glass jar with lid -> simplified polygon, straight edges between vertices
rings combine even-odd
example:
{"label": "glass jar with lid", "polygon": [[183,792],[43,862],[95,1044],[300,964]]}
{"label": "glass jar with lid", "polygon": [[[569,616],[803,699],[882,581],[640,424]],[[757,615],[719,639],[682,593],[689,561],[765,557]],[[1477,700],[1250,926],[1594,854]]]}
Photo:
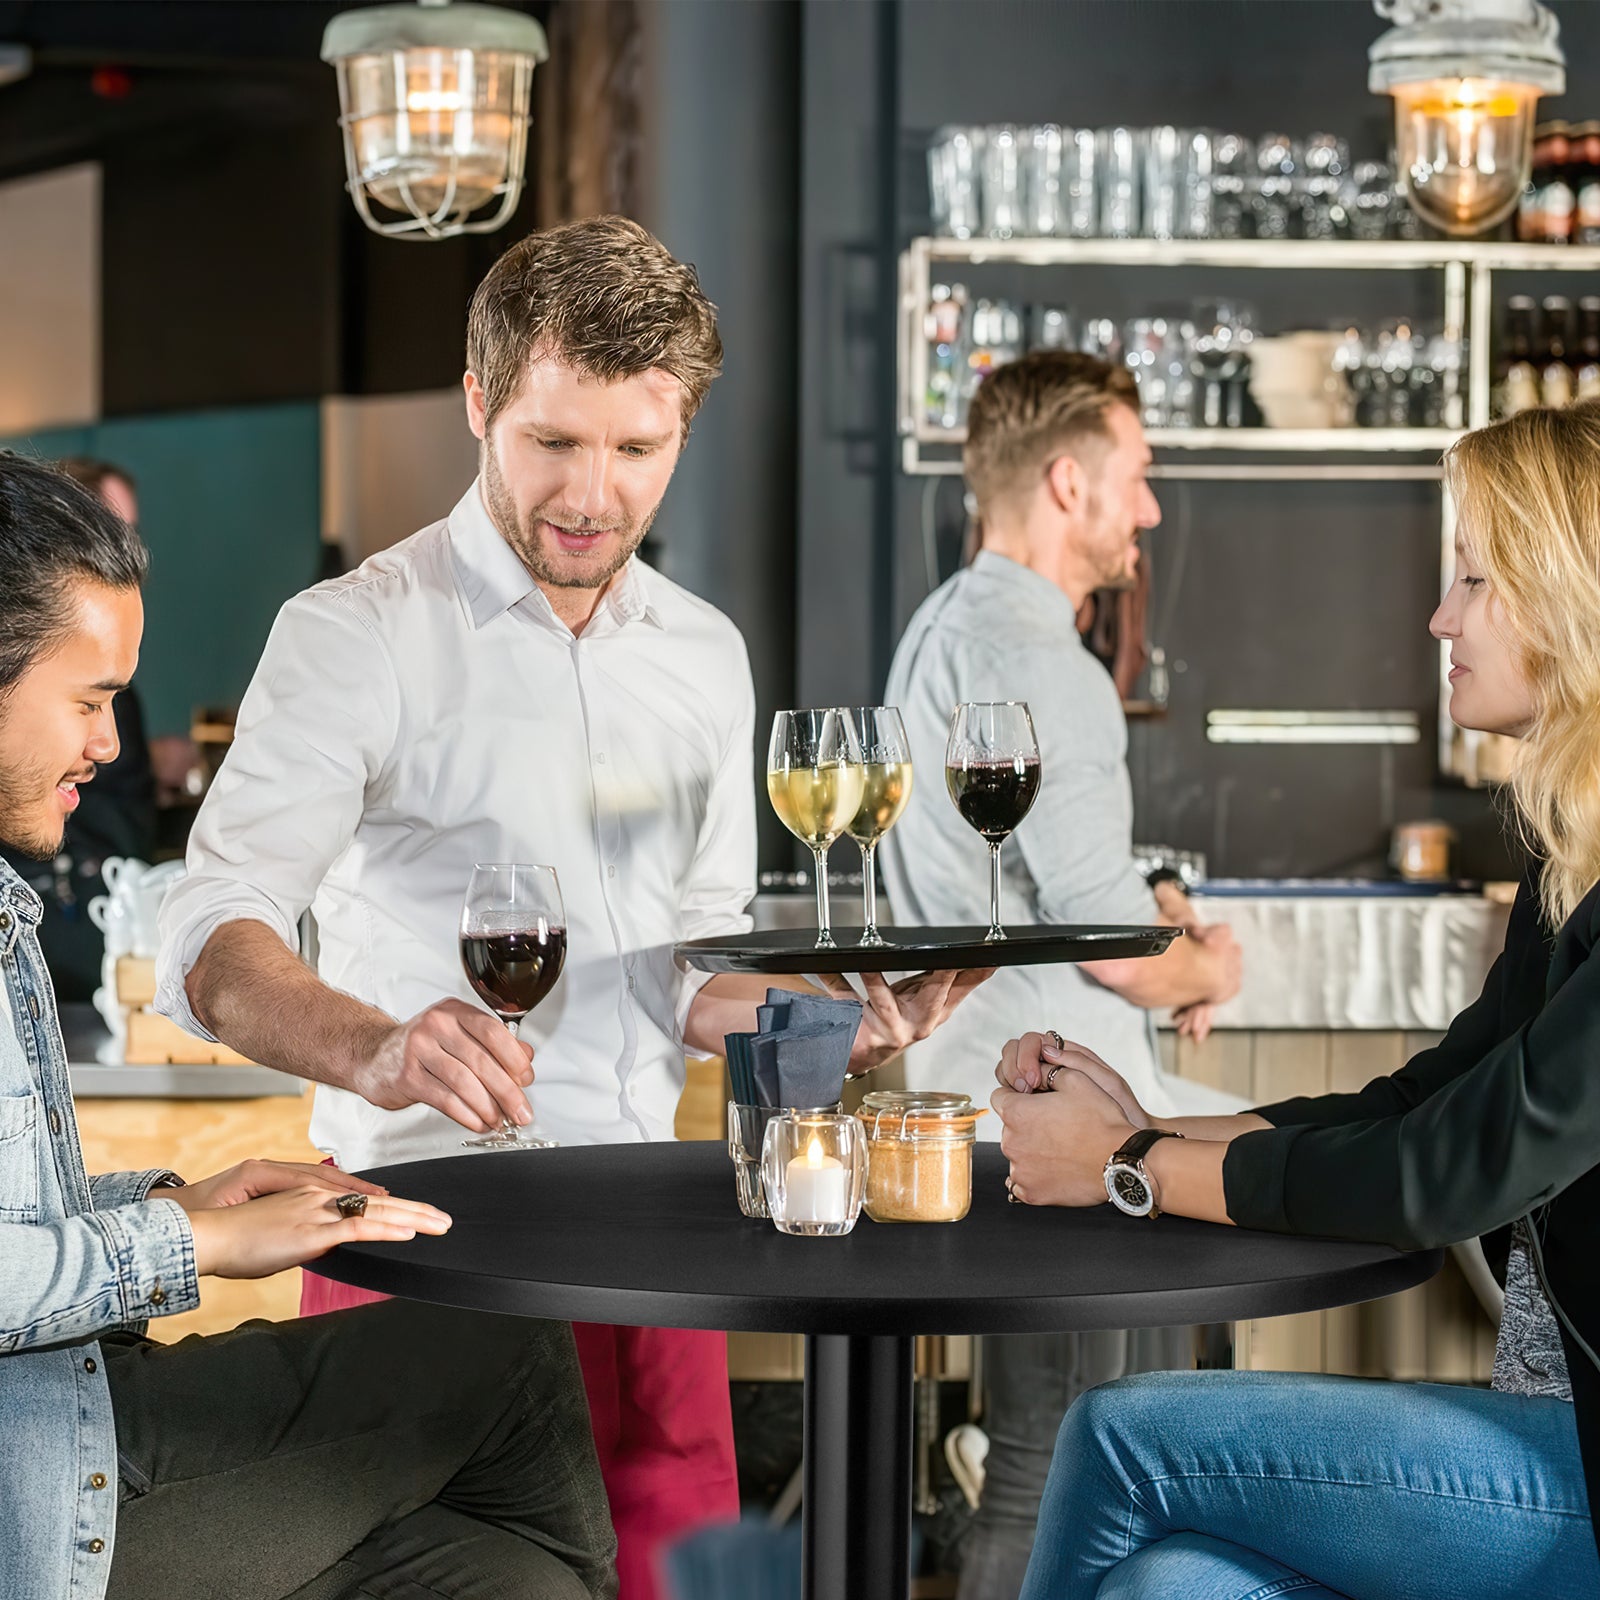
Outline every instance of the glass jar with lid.
{"label": "glass jar with lid", "polygon": [[876,1222],[955,1222],[966,1216],[971,1204],[973,1147],[976,1121],[983,1114],[964,1093],[882,1090],[865,1094],[857,1114],[867,1129],[868,1168],[865,1210]]}

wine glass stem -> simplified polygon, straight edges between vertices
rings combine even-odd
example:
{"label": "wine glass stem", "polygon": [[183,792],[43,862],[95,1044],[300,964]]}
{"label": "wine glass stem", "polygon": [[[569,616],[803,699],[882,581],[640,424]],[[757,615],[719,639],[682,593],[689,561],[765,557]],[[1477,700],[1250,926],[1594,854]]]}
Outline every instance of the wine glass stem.
{"label": "wine glass stem", "polygon": [[818,934],[817,947],[827,947],[833,945],[827,874],[827,851],[825,846],[813,846],[815,869]]}
{"label": "wine glass stem", "polygon": [[[517,1124],[508,1116],[502,1115],[499,1131],[511,1142],[519,1142],[520,1132]],[[524,1017],[508,1018],[502,1018],[514,1043],[520,1043],[519,1028]]]}
{"label": "wine glass stem", "polygon": [[1001,925],[1001,852],[1003,841],[993,841],[989,843],[990,863],[990,885],[991,923],[987,938],[991,940],[1003,939],[1005,935]]}
{"label": "wine glass stem", "polygon": [[863,874],[863,942],[869,941],[877,936],[876,907],[877,890],[876,884],[875,855],[877,840],[860,844]]}

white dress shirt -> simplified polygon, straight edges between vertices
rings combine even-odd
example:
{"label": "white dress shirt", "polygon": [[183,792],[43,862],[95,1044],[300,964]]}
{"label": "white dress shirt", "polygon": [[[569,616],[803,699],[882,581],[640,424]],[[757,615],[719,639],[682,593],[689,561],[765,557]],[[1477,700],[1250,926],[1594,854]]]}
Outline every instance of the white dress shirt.
{"label": "white dress shirt", "polygon": [[[531,1098],[541,1130],[567,1144],[669,1138],[683,1077],[683,1023],[704,976],[688,973],[670,955],[675,941],[749,929],[756,860],[753,765],[754,692],[743,639],[728,618],[635,559],[619,574],[580,637],[573,636],[486,514],[475,483],[448,518],[283,607],[240,711],[235,741],[200,811],[188,848],[188,874],[167,898],[161,920],[158,1008],[194,1034],[206,1034],[188,1007],[183,981],[213,930],[231,919],[259,919],[297,949],[297,922],[309,905],[317,923],[321,978],[402,1020],[451,995],[474,1001],[457,952],[461,902],[474,862],[529,861],[556,868],[567,914],[568,950],[563,977],[521,1028],[537,1053]],[[317,1086],[311,1139],[348,1169],[457,1152],[466,1131],[429,1106],[383,1111],[343,1088]]]}

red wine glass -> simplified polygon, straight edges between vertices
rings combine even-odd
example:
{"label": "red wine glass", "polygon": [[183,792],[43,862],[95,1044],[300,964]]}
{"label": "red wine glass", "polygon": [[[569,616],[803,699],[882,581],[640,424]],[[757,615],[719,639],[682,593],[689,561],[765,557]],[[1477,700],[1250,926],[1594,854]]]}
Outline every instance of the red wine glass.
{"label": "red wine glass", "polygon": [[946,788],[961,815],[986,841],[990,855],[990,925],[985,942],[1003,940],[1006,936],[1001,925],[1001,849],[1006,838],[1023,821],[1037,796],[1041,773],[1038,743],[1028,706],[1022,702],[961,704],[952,715],[946,754]]}
{"label": "red wine glass", "polygon": [[[564,909],[555,870],[539,864],[479,864],[474,867],[464,900],[460,928],[460,953],[468,981],[476,994],[516,1037],[522,1021],[553,988],[564,966],[567,937]],[[495,1151],[553,1148],[557,1142],[503,1118],[497,1131],[462,1142],[466,1148]]]}

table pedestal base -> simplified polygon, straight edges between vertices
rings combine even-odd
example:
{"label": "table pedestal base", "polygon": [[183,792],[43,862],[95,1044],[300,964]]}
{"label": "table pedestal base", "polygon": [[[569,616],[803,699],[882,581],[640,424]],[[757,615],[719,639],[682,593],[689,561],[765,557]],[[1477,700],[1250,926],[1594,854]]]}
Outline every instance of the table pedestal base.
{"label": "table pedestal base", "polygon": [[913,1425],[913,1341],[912,1337],[812,1335],[805,1341],[802,1591],[805,1600],[904,1600],[909,1592]]}

